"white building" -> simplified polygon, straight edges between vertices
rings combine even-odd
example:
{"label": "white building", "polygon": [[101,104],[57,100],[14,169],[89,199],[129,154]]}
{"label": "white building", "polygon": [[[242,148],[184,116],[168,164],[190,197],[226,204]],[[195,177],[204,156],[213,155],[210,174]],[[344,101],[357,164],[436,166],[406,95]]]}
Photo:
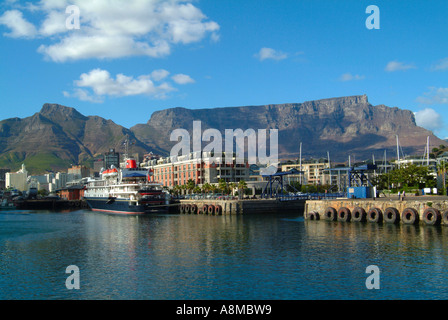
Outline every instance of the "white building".
{"label": "white building", "polygon": [[11,188],[16,189],[20,191],[27,191],[28,189],[28,182],[27,184],[28,173],[24,164],[22,164],[22,169],[15,173],[6,173],[5,178],[5,187],[7,188]]}

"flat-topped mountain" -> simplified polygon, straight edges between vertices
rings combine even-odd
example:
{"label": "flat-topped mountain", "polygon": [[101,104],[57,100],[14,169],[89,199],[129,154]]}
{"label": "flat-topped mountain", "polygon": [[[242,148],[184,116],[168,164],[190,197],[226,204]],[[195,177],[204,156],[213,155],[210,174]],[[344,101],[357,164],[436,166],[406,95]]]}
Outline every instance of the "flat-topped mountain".
{"label": "flat-topped mountain", "polygon": [[416,125],[414,114],[410,111],[380,105],[374,106],[369,103],[366,95],[326,99],[299,103],[203,109],[194,110],[182,108],[175,108],[154,112],[147,124],[140,124],[131,128],[137,138],[148,145],[157,146],[169,152],[175,143],[169,141],[170,134],[174,129],[183,128],[188,130],[192,134],[193,120],[201,120],[202,130],[209,128],[219,129],[224,136],[225,129],[266,129],[275,128],[279,130],[279,158],[297,158],[299,154],[299,144],[303,142],[303,156],[326,157],[328,150],[334,160],[345,161],[349,155],[356,155],[357,159],[370,158],[375,151],[383,153],[385,148],[394,153],[396,149],[396,135],[399,135],[400,145],[407,154],[418,152],[423,153],[425,143],[428,135],[432,144],[437,146],[443,142],[429,131]]}
{"label": "flat-topped mountain", "polygon": [[13,118],[0,121],[0,166],[17,170],[24,162],[31,172],[42,172],[46,170],[61,170],[72,164],[82,163],[92,159],[96,155],[106,152],[111,148],[124,152],[123,145],[127,135],[135,143],[132,147],[132,153],[145,153],[151,151],[157,154],[169,155],[171,149],[177,142],[170,142],[170,135],[173,130],[181,128],[188,130],[192,136],[193,120],[201,121],[202,130],[210,128],[218,129],[224,137],[225,129],[279,129],[279,159],[297,158],[299,154],[299,144],[303,142],[303,157],[326,157],[328,150],[333,161],[345,161],[349,155],[355,155],[358,160],[370,158],[375,151],[379,158],[387,148],[389,156],[395,156],[396,144],[396,135],[399,135],[400,145],[406,154],[423,153],[427,137],[430,136],[431,145],[438,146],[445,143],[430,132],[416,125],[414,115],[411,111],[379,105],[372,106],[365,95],[286,104],[198,109],[173,108],[154,112],[146,124],[139,124],[129,129],[123,127],[109,120],[96,116],[84,116],[73,108],[54,104],[44,104],[40,112],[24,119]]}

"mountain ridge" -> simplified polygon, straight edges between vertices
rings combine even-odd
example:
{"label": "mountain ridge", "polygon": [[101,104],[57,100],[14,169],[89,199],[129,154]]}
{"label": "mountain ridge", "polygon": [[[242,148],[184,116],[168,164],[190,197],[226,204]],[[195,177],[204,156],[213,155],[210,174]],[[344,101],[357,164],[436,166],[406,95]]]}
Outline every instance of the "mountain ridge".
{"label": "mountain ridge", "polygon": [[382,105],[372,106],[365,95],[322,99],[295,103],[192,109],[180,107],[170,108],[153,112],[146,123],[137,124],[129,129],[98,116],[85,116],[74,108],[52,103],[45,103],[40,111],[29,117],[23,118],[11,118],[0,121],[0,166],[16,170],[23,162],[34,172],[49,170],[64,170],[69,164],[88,163],[97,155],[106,152],[111,148],[124,152],[123,143],[127,136],[134,142],[132,151],[142,154],[150,151],[162,155],[168,155],[171,149],[177,142],[170,142],[170,133],[176,129],[187,129],[192,136],[193,120],[201,121],[202,129],[216,128],[224,135],[225,129],[279,129],[279,158],[297,158],[299,153],[299,144],[303,141],[303,157],[326,157],[328,151],[334,161],[345,161],[349,155],[355,154],[359,158],[369,158],[372,153],[384,150],[396,151],[396,135],[400,136],[400,144],[406,153],[422,152],[428,135],[432,144],[437,146],[445,142],[437,137],[431,132],[416,125],[414,114],[408,110]]}
{"label": "mountain ridge", "polygon": [[300,141],[304,143],[304,156],[321,157],[326,155],[328,150],[337,161],[345,161],[350,153],[356,153],[363,157],[371,156],[371,153],[381,149],[396,150],[396,135],[401,136],[400,143],[405,151],[411,153],[422,151],[428,135],[436,145],[443,142],[429,131],[416,125],[414,114],[409,110],[404,110],[397,107],[388,107],[382,104],[374,106],[369,103],[366,95],[322,99],[296,103],[274,104],[254,106],[211,108],[198,109],[174,108],[166,109],[154,112],[146,124],[139,124],[130,128],[139,139],[146,143],[151,142],[168,151],[175,144],[169,141],[169,134],[173,129],[182,128],[188,130],[192,135],[192,125],[194,120],[201,120],[202,130],[210,128],[217,128],[222,134],[226,128],[257,129],[264,129],[275,128],[279,129],[279,158],[298,157]]}

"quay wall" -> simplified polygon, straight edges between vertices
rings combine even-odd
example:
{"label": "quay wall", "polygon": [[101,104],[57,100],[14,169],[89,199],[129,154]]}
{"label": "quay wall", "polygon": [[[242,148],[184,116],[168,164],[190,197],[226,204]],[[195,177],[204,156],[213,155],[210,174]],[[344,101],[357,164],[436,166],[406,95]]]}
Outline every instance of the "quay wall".
{"label": "quay wall", "polygon": [[[438,210],[440,214],[439,221],[442,224],[448,225],[448,220],[443,219],[444,213],[448,211],[448,199],[428,199],[430,198],[420,199],[416,197],[408,200],[399,201],[401,200],[383,199],[382,200],[376,199],[344,199],[322,200],[307,200],[305,204],[304,213],[304,219],[312,219],[312,212],[319,213],[319,220],[325,220],[325,213],[328,208],[333,208],[337,211],[341,208],[346,208],[352,211],[356,208],[362,208],[367,212],[371,209],[376,208],[380,209],[383,214],[387,208],[395,208],[399,213],[401,218],[405,209],[411,208],[416,210],[418,217],[416,223],[425,224],[430,224],[425,222],[424,216],[425,210],[432,208]],[[403,219],[400,219],[399,223],[403,223]]]}
{"label": "quay wall", "polygon": [[224,200],[203,199],[199,200],[181,200],[178,209],[178,213],[192,213],[191,209],[187,212],[182,209],[182,205],[196,206],[195,214],[210,214],[201,210],[205,205],[209,206],[211,205],[215,207],[220,206],[220,213],[213,213],[213,215],[217,215],[221,214],[226,215],[261,214],[267,214],[272,213],[276,214],[281,213],[288,213],[303,214],[305,202],[304,200],[281,201],[274,199],[262,199],[240,200]]}
{"label": "quay wall", "polygon": [[45,199],[39,200],[21,200],[14,202],[17,209],[22,210],[70,210],[87,209],[88,207],[87,203],[83,200],[67,200]]}

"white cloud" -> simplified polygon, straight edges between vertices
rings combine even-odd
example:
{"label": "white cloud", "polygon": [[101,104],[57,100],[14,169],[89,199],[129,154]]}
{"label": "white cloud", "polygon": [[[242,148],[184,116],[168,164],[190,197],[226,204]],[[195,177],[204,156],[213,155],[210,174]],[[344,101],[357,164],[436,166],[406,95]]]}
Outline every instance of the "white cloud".
{"label": "white cloud", "polygon": [[405,71],[411,69],[415,69],[416,67],[412,64],[406,64],[402,62],[396,61],[392,61],[388,63],[385,69],[386,71],[390,72],[401,71]]}
{"label": "white cloud", "polygon": [[426,92],[421,96],[417,98],[417,102],[424,104],[448,104],[448,88],[442,88],[430,87],[428,92]]}
{"label": "white cloud", "polygon": [[344,82],[349,81],[357,80],[361,80],[365,78],[365,76],[361,75],[353,75],[350,73],[346,73],[340,76],[339,80]]}
{"label": "white cloud", "polygon": [[435,111],[436,110],[429,108],[427,108],[420,111],[414,113],[415,115],[416,124],[424,128],[432,131],[436,131],[444,127],[442,118],[440,114]]}
{"label": "white cloud", "polygon": [[63,95],[66,97],[73,97],[77,98],[82,101],[86,101],[94,103],[102,103],[103,101],[103,97],[95,96],[90,94],[87,90],[79,88],[75,88],[72,93],[66,92],[68,91],[63,91]]}
{"label": "white cloud", "polygon": [[443,59],[442,59],[435,65],[430,69],[433,71],[441,71],[448,70],[448,57]]}
{"label": "white cloud", "polygon": [[[69,2],[65,0],[42,0],[37,3],[24,9],[35,15],[39,15],[41,19],[40,26],[35,26],[23,19],[21,11],[15,10],[8,11],[0,18],[0,22],[12,30],[8,35],[12,37],[33,37],[46,38],[50,39],[50,44],[42,44],[37,50],[53,61],[62,62],[73,60],[96,58],[116,58],[134,56],[162,57],[170,54],[173,44],[188,44],[200,41],[209,35],[213,41],[217,41],[220,27],[216,22],[210,20],[196,7],[192,4],[193,0],[132,0],[124,2],[109,0],[88,1],[82,0],[73,0]],[[65,8],[69,5],[76,5],[80,10],[80,29],[70,30],[66,28],[66,20],[70,15],[65,13]]]}
{"label": "white cloud", "polygon": [[6,26],[12,31],[8,33],[4,33],[5,36],[16,38],[32,38],[37,35],[37,31],[33,24],[24,19],[22,12],[15,10],[10,10],[5,12],[0,18],[0,24]]}
{"label": "white cloud", "polygon": [[184,74],[177,74],[173,76],[172,77],[173,81],[177,83],[178,84],[182,84],[180,85],[192,83],[196,82],[189,76]]}
{"label": "white cloud", "polygon": [[67,97],[74,97],[84,101],[96,102],[98,103],[103,102],[106,96],[117,97],[144,95],[158,99],[162,99],[166,98],[168,93],[178,90],[168,82],[156,83],[164,79],[170,73],[165,70],[157,70],[148,75],[142,75],[135,78],[131,76],[127,76],[123,74],[117,74],[115,78],[106,70],[98,69],[94,69],[89,72],[81,74],[79,80],[74,81],[75,88],[72,93],[65,91],[62,93]]}
{"label": "white cloud", "polygon": [[269,48],[263,47],[265,48],[261,48],[260,51],[254,56],[257,58],[261,61],[267,60],[268,59],[277,60],[277,61],[286,59],[288,56],[288,54]]}
{"label": "white cloud", "polygon": [[154,70],[151,74],[151,78],[156,81],[160,81],[166,78],[170,73],[166,70],[162,69],[157,69],[159,70]]}

